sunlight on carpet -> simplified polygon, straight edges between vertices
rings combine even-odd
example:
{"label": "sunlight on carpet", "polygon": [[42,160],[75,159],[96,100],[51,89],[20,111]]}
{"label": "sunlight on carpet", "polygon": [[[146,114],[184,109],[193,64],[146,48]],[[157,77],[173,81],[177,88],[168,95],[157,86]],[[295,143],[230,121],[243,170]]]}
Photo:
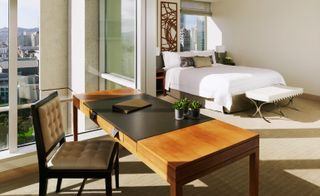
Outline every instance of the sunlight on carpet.
{"label": "sunlight on carpet", "polygon": [[291,174],[315,185],[319,187],[320,190],[320,169],[286,169],[285,171]]}

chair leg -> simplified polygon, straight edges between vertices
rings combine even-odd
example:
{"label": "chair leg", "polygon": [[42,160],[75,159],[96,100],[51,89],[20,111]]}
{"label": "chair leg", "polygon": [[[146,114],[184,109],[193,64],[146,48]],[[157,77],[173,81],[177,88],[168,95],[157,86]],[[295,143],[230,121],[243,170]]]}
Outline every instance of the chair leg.
{"label": "chair leg", "polygon": [[47,188],[48,180],[45,176],[40,176],[39,185],[39,195],[41,196],[45,196],[47,192]]}
{"label": "chair leg", "polygon": [[59,193],[61,189],[62,178],[58,178],[56,189],[56,193]]}
{"label": "chair leg", "polygon": [[87,178],[84,178],[82,183],[79,189],[77,196],[81,196],[81,194],[84,188],[85,184],[87,180]]}
{"label": "chair leg", "polygon": [[119,156],[117,155],[114,167],[115,173],[115,180],[116,188],[119,188]]}
{"label": "chair leg", "polygon": [[112,180],[111,175],[112,177],[111,173],[107,175],[109,176],[105,178],[106,193],[107,196],[111,196],[112,194]]}

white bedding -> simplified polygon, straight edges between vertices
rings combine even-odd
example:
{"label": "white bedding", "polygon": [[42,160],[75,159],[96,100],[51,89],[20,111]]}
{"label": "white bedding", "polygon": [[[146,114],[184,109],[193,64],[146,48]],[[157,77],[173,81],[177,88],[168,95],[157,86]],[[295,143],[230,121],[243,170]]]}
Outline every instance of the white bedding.
{"label": "white bedding", "polygon": [[189,67],[185,68],[179,67],[170,68],[166,73],[165,86],[166,90],[173,89],[207,98],[214,98],[215,103],[230,110],[232,105],[232,96],[235,95],[244,94],[245,91],[268,86],[275,84],[286,84],[281,74],[273,70],[242,66],[232,66],[219,64],[215,64],[211,67],[199,68]]}

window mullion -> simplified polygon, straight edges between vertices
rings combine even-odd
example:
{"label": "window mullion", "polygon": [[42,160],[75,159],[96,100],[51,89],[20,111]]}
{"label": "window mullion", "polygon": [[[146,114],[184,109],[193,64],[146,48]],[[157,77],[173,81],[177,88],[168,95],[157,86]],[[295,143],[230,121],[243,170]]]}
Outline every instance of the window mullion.
{"label": "window mullion", "polygon": [[18,117],[17,110],[17,0],[9,0],[9,143],[9,149],[10,153],[18,151],[17,150],[17,115]]}

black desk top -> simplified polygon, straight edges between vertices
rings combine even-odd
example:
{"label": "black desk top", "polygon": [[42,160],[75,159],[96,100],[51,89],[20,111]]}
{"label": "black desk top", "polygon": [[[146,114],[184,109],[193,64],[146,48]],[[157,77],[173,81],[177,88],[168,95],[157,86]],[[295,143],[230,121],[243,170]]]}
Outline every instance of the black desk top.
{"label": "black desk top", "polygon": [[[212,120],[212,118],[202,115],[201,115],[199,120],[184,119],[179,121],[175,119],[174,114],[174,110],[171,104],[158,98],[153,97],[145,94],[137,95],[106,99],[95,101],[85,103],[91,110],[110,123],[118,130],[122,132],[132,139],[136,141],[175,130],[190,126],[207,121]],[[112,111],[112,105],[124,101],[131,99],[142,99],[152,104],[152,106],[127,114],[120,113]]]}

